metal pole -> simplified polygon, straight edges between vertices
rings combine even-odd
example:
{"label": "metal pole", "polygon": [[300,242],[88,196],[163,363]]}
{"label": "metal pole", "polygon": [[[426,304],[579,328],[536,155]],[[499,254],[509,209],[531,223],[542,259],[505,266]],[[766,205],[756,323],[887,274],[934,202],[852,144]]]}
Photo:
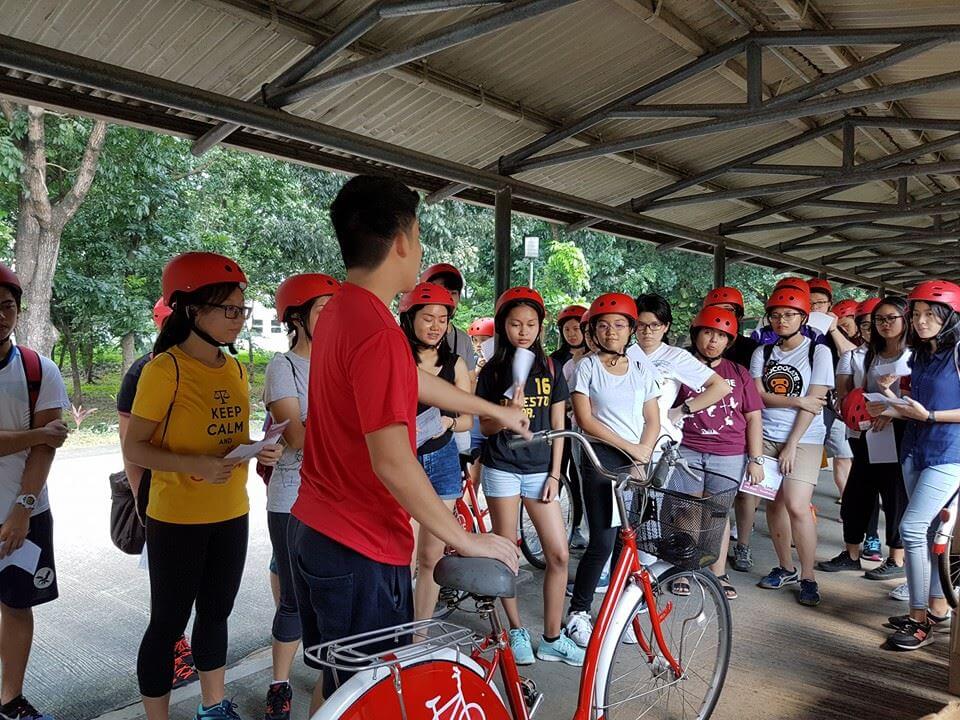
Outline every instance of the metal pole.
{"label": "metal pole", "polygon": [[713,263],[713,287],[723,287],[726,283],[726,245],[723,241],[714,246]]}
{"label": "metal pole", "polygon": [[872,45],[876,44],[885,45],[924,41],[938,38],[951,41],[960,39],[960,25],[948,24],[940,26],[894,27],[882,28],[813,30],[766,32],[759,32],[750,34],[750,40],[765,46],[788,47],[819,46],[837,46]]}
{"label": "metal pole", "polygon": [[746,47],[747,81],[747,104],[750,110],[755,111],[761,107],[763,98],[762,53],[762,47],[752,42],[747,42]]}
{"label": "metal pole", "polygon": [[[495,294],[497,298],[511,286],[511,217],[512,191],[508,185],[497,190],[495,196],[495,230],[494,263]],[[532,261],[531,263],[531,277],[532,275]]]}
{"label": "metal pole", "polygon": [[[960,204],[951,206],[934,206],[915,209],[908,207],[902,210],[895,209],[883,212],[873,212],[857,213],[841,216],[818,217],[756,225],[744,225],[728,229],[724,228],[723,232],[729,232],[733,234],[748,233],[802,227],[826,227],[886,220],[940,215],[960,212]],[[905,226],[902,230],[910,230]]]}
{"label": "metal pole", "polygon": [[534,263],[535,261],[532,257],[529,262],[529,283],[528,287],[534,288]]}
{"label": "metal pole", "polygon": [[579,0],[516,0],[510,4],[478,18],[469,18],[430,34],[405,48],[386,51],[288,86],[283,88],[264,88],[264,101],[271,107],[282,107],[335,87],[371,76],[388,69],[411,62],[504,28],[523,20],[529,19],[572,3]]}

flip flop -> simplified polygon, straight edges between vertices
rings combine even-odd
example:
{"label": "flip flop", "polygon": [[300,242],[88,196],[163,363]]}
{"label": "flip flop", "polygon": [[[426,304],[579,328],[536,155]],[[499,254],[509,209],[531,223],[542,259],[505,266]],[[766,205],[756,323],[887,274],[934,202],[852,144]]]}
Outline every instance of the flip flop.
{"label": "flip flop", "polygon": [[671,583],[670,591],[675,595],[679,597],[685,597],[690,595],[690,586],[688,580],[684,579],[677,579]]}
{"label": "flip flop", "polygon": [[736,588],[730,582],[728,574],[726,573],[720,576],[717,576],[717,580],[720,581],[723,591],[727,600],[737,599],[738,595]]}

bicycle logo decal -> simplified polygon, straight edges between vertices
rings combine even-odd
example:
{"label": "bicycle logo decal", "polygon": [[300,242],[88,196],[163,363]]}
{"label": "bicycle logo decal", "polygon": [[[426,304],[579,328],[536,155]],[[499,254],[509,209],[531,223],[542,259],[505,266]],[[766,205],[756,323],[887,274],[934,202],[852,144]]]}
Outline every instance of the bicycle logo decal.
{"label": "bicycle logo decal", "polygon": [[457,693],[438,708],[441,696],[437,696],[425,702],[425,707],[433,712],[431,720],[486,720],[486,716],[482,707],[476,703],[467,703],[463,693],[461,679],[461,669],[455,665],[452,669],[452,679],[456,682]]}

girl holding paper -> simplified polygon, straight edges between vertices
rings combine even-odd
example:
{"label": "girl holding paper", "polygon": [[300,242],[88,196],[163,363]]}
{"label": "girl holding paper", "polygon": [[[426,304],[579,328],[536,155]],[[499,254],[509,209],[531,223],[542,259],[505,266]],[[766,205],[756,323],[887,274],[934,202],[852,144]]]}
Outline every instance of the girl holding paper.
{"label": "girl holding paper", "polygon": [[[446,341],[450,317],[456,308],[450,291],[435,283],[421,283],[401,297],[399,308],[400,324],[408,339],[415,361],[419,367],[455,385],[465,392],[471,392],[471,380],[465,360],[454,353]],[[453,437],[453,432],[468,431],[473,425],[472,416],[440,411],[440,431],[417,449],[418,459],[438,496],[451,511],[463,491],[458,449]],[[439,587],[433,580],[433,570],[445,551],[444,543],[420,526],[416,540],[417,581],[414,596],[415,620],[429,620],[433,615],[439,594]],[[427,406],[418,403],[417,415],[429,410]]]}
{"label": "girl holding paper", "polygon": [[957,343],[960,338],[960,286],[940,279],[920,283],[908,296],[911,325],[908,341],[913,352],[911,360],[911,397],[905,398],[908,404],[886,407],[886,403],[869,403],[866,407],[872,416],[886,415],[907,420],[900,456],[908,502],[899,526],[905,552],[906,576],[910,599],[909,616],[892,617],[889,622],[898,630],[888,638],[889,646],[901,650],[914,650],[934,641],[933,627],[946,621],[950,614],[936,570],[931,569],[930,548],[938,514],[960,486],[960,372]]}
{"label": "girl holding paper", "polygon": [[[903,420],[882,416],[875,419],[870,430],[848,429],[848,436],[853,455],[853,466],[842,495],[841,514],[846,549],[830,560],[818,564],[818,569],[828,572],[861,569],[861,544],[876,528],[877,499],[882,499],[889,556],[880,566],[867,571],[865,577],[872,580],[885,580],[903,577],[904,552],[899,527],[906,502],[901,466],[896,456],[887,461],[871,457],[870,443],[877,442],[892,448],[894,454],[901,444],[905,424]],[[888,370],[905,366],[912,354],[906,346],[908,309],[906,301],[899,298],[863,302],[857,316],[864,345],[842,355],[836,373],[838,399],[842,407],[846,397],[856,387],[871,393],[885,392],[888,386],[897,397],[902,393],[899,379]]]}
{"label": "girl holding paper", "polygon": [[[657,400],[659,389],[655,374],[650,365],[629,359],[627,350],[637,318],[635,302],[627,294],[609,293],[597,298],[591,306],[588,333],[597,348],[596,352],[585,357],[576,367],[572,396],[576,422],[585,433],[604,441],[593,446],[602,463],[609,468],[629,465],[631,460],[641,464],[649,463],[660,430]],[[591,608],[594,594],[605,564],[613,551],[615,564],[619,551],[611,483],[588,465],[583,468],[584,503],[590,534],[589,543],[577,570],[567,622],[567,632],[579,646],[586,647],[592,633]]]}
{"label": "girl holding paper", "polygon": [[[511,540],[516,541],[520,502],[533,522],[540,539],[547,565],[544,581],[544,631],[535,656],[543,660],[563,662],[575,666],[583,665],[584,652],[561,629],[569,556],[566,532],[557,498],[564,443],[558,440],[548,446],[542,443],[516,448],[509,444],[513,436],[492,418],[481,416],[481,430],[487,438],[481,454],[483,489],[488,502],[494,532]],[[530,418],[530,432],[564,428],[568,388],[560,369],[544,354],[541,343],[545,307],[539,292],[527,287],[514,287],[502,293],[495,306],[496,352],[479,374],[476,394],[492,402],[524,408]],[[510,624],[509,639],[518,664],[531,664],[535,661],[529,632],[522,626],[516,598],[504,598],[503,603]]]}

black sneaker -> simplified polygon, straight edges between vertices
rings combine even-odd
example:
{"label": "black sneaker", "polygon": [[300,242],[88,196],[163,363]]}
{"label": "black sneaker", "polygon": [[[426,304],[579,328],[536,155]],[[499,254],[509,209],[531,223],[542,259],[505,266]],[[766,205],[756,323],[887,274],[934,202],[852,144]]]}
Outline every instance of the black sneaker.
{"label": "black sneaker", "polygon": [[837,556],[827,561],[818,562],[816,567],[818,571],[828,572],[851,571],[858,571],[862,569],[860,560],[851,558],[847,551],[845,550],[840,552]]}
{"label": "black sneaker", "polygon": [[[940,628],[945,629],[949,629],[949,623],[952,618],[952,613],[948,612],[945,616],[938,616],[932,613],[928,609],[927,616],[927,620],[934,630]],[[896,630],[900,630],[913,620],[908,613],[903,615],[893,616],[888,617],[888,622],[884,623],[884,627],[890,628]]]}
{"label": "black sneaker", "polygon": [[53,720],[52,716],[41,713],[28,702],[21,694],[9,702],[0,707],[0,717],[4,720]]}
{"label": "black sneaker", "polygon": [[923,623],[910,619],[888,639],[887,643],[891,648],[903,651],[917,650],[933,642],[934,638],[932,626],[929,621]]}
{"label": "black sneaker", "polygon": [[739,572],[748,572],[754,565],[751,548],[743,545],[738,542],[734,545],[731,563],[732,568]]}
{"label": "black sneaker", "polygon": [[875,568],[865,571],[864,576],[866,579],[879,581],[905,577],[905,570],[903,565],[897,565],[889,556],[882,564]]}
{"label": "black sneaker", "polygon": [[289,720],[291,711],[292,697],[292,688],[288,682],[271,684],[267,692],[266,703],[265,720]]}
{"label": "black sneaker", "polygon": [[812,580],[800,579],[800,592],[798,596],[798,602],[803,605],[813,607],[820,605],[822,599],[819,590],[818,582]]}

